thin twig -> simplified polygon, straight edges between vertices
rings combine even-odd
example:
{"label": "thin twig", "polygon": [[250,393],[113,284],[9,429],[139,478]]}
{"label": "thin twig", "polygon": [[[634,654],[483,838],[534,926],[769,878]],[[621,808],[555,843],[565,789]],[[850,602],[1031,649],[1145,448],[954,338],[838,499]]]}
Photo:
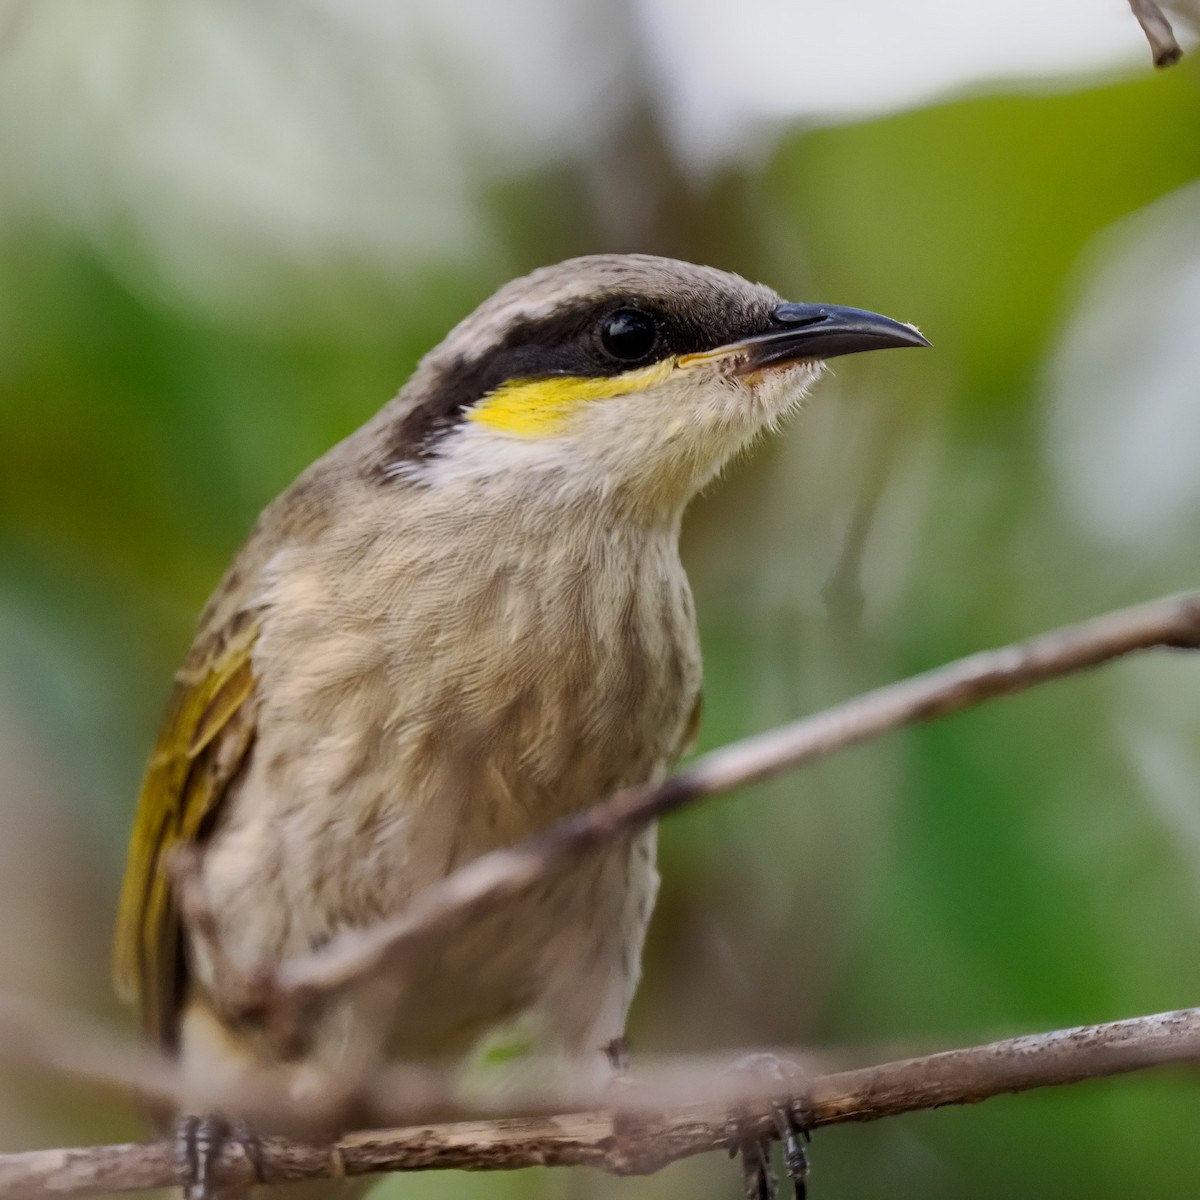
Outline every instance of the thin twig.
{"label": "thin twig", "polygon": [[155,1105],[172,1105],[180,1095],[178,1067],[171,1060],[149,1049],[113,1036],[108,1030],[91,1021],[54,1011],[47,1005],[0,992],[0,1058],[25,1066],[65,1074],[103,1089]]}
{"label": "thin twig", "polygon": [[354,1098],[343,1094],[333,1081],[315,1094],[304,1064],[284,1063],[264,1065],[234,1083],[219,1073],[184,1072],[178,1059],[153,1048],[116,1035],[94,1021],[57,1007],[0,991],[0,1060],[38,1071],[58,1074],[156,1112],[219,1112],[244,1119],[255,1129],[314,1137],[346,1125],[342,1117],[354,1102],[356,1112],[382,1124],[424,1120],[431,1114],[498,1112],[501,1116],[519,1110],[520,1094],[491,1096],[478,1088],[466,1093],[457,1085],[454,1073],[437,1064],[391,1062],[366,1084],[358,1083]]}
{"label": "thin twig", "polygon": [[1171,24],[1155,0],[1129,0],[1130,7],[1144,33],[1152,51],[1154,65],[1159,68],[1173,65],[1181,59],[1183,52],[1174,34]]}
{"label": "thin twig", "polygon": [[677,809],[822,758],[896,728],[950,715],[991,698],[1008,694],[1154,646],[1200,646],[1200,593],[1189,593],[1114,612],[1013,645],[976,654],[918,676],[876,690],[812,716],[713,751],[661,785],[631,789],[556,824],[534,839],[480,857],[420,894],[404,913],[367,929],[346,932],[316,953],[284,963],[276,976],[271,1011],[282,1026],[295,1024],[298,1013],[323,995],[342,989],[386,968],[401,971],[441,944],[449,933],[558,868]]}
{"label": "thin twig", "polygon": [[866,604],[866,595],[862,579],[865,554],[883,492],[894,467],[894,451],[899,439],[898,426],[900,406],[884,407],[883,415],[863,433],[867,443],[864,468],[837,560],[820,593],[832,626],[838,632],[857,636]]}
{"label": "thin twig", "polygon": [[[436,1062],[388,1062],[355,1090],[354,1107],[363,1123],[391,1126],[466,1116],[499,1119],[614,1107],[625,1113],[642,1113],[691,1103],[698,1093],[729,1108],[770,1094],[783,1077],[798,1090],[808,1078],[864,1062],[864,1055],[762,1048],[737,1054],[640,1056],[636,1078],[624,1070],[619,1078],[564,1078],[559,1060],[525,1059],[522,1072],[464,1084],[453,1066]],[[246,1120],[257,1130],[313,1138],[334,1128],[329,1119],[346,1097],[320,1095],[290,1086],[295,1077],[285,1066],[261,1067],[247,1080],[188,1078],[175,1058],[112,1035],[107,1029],[63,1010],[0,991],[0,1060],[60,1075],[163,1111],[211,1111]],[[762,1059],[770,1062],[769,1075],[745,1063]],[[298,1075],[312,1078],[301,1064]]]}
{"label": "thin twig", "polygon": [[[354,1133],[330,1147],[273,1138],[263,1139],[262,1168],[267,1182],[365,1175],[387,1171],[439,1169],[498,1170],[537,1165],[588,1165],[618,1174],[649,1173],[679,1159],[725,1147],[730,1138],[728,1096],[656,1112],[633,1089],[627,1101],[622,1089],[606,1111],[436,1125]],[[775,1136],[771,1101],[793,1100],[813,1125],[872,1120],[912,1111],[978,1102],[997,1095],[1106,1077],[1170,1063],[1200,1061],[1200,1010],[1196,1008],[1008,1040],[813,1078],[791,1095],[781,1095],[779,1077],[764,1073],[757,1101],[746,1100],[739,1115],[739,1135]],[[170,1186],[178,1181],[173,1144],[163,1142],[0,1154],[0,1196],[7,1200],[39,1200]],[[218,1164],[217,1179],[222,1185],[244,1186],[252,1182],[252,1168],[239,1148],[231,1145]],[[722,1076],[710,1077],[713,1092],[720,1092]]]}

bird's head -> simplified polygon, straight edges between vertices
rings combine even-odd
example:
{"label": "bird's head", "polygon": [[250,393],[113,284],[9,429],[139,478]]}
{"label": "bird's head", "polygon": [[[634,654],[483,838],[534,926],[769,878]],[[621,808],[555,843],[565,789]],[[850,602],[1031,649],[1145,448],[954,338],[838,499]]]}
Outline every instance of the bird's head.
{"label": "bird's head", "polygon": [[913,327],[870,312],[827,305],[788,303],[769,288],[716,269],[646,255],[600,255],[568,260],[509,283],[456,327],[422,362],[409,384],[379,418],[386,452],[376,467],[387,477],[438,487],[460,482],[516,487],[532,483],[543,497],[618,496],[644,512],[675,514],[733,455],[797,407],[829,358],[865,350],[929,344]]}

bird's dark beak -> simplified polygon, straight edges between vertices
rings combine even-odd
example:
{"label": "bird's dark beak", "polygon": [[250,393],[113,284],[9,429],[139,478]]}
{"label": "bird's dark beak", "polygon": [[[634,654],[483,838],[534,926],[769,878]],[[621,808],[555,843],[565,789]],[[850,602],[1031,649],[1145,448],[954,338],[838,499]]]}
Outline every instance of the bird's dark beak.
{"label": "bird's dark beak", "polygon": [[706,353],[686,356],[679,365],[719,358],[736,360],[736,374],[748,374],[765,369],[784,366],[811,359],[821,360],[875,349],[930,346],[929,341],[913,327],[873,312],[840,306],[794,303],[781,303],[772,312],[773,329]]}
{"label": "bird's dark beak", "polygon": [[930,346],[929,342],[913,327],[873,312],[852,308],[817,304],[785,303],[774,308],[772,315],[779,328],[746,340],[747,370],[787,364],[803,358],[827,359],[838,356],[884,348]]}

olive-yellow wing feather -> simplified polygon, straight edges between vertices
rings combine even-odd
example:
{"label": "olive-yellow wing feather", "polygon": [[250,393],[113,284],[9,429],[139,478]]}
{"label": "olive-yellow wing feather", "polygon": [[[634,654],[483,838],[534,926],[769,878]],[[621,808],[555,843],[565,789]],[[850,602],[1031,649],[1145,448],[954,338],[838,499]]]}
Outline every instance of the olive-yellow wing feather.
{"label": "olive-yellow wing feather", "polygon": [[137,1006],[145,1032],[166,1046],[174,1043],[185,972],[179,917],[164,866],[172,849],[201,839],[212,826],[225,796],[245,763],[255,735],[257,702],[251,655],[258,630],[252,623],[235,623],[229,635],[196,647],[178,677],[140,792],[118,912],[114,954],[114,980],[119,995]]}

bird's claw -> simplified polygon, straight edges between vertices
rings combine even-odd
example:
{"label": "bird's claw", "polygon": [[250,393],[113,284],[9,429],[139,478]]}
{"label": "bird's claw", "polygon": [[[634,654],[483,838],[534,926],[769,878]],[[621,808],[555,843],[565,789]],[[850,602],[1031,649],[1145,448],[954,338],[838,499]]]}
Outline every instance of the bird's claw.
{"label": "bird's claw", "polygon": [[[756,1133],[748,1114],[743,1110],[731,1114],[728,1123],[730,1156],[741,1154],[744,1200],[775,1200],[778,1183],[771,1163],[770,1144],[773,1138]],[[806,1148],[813,1122],[808,1102],[798,1096],[772,1101],[771,1110],[778,1138],[782,1142],[785,1173],[792,1185],[794,1200],[806,1200],[809,1163]],[[769,1070],[783,1080],[790,1078],[794,1084],[795,1070],[772,1055],[754,1055],[738,1063],[734,1069],[762,1071],[764,1059]]]}
{"label": "bird's claw", "polygon": [[239,1146],[251,1166],[255,1182],[262,1183],[264,1179],[262,1145],[254,1131],[243,1121],[227,1119],[219,1114],[185,1115],[177,1119],[174,1130],[175,1150],[184,1200],[215,1200],[249,1190],[217,1185],[217,1170],[223,1149],[231,1142]]}
{"label": "bird's claw", "polygon": [[628,1038],[624,1034],[611,1039],[602,1047],[602,1051],[614,1075],[618,1080],[629,1076],[631,1068],[631,1050]]}
{"label": "bird's claw", "polygon": [[806,1145],[811,1139],[812,1120],[806,1102],[794,1099],[772,1104],[773,1117],[783,1146],[783,1156],[786,1173],[792,1184],[794,1200],[806,1200],[809,1166]]}
{"label": "bird's claw", "polygon": [[741,1140],[736,1146],[731,1145],[731,1154],[740,1151],[744,1200],[775,1200],[777,1189],[777,1179],[772,1167],[768,1142],[759,1139],[750,1138]]}

